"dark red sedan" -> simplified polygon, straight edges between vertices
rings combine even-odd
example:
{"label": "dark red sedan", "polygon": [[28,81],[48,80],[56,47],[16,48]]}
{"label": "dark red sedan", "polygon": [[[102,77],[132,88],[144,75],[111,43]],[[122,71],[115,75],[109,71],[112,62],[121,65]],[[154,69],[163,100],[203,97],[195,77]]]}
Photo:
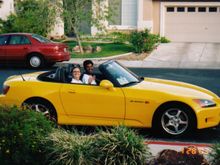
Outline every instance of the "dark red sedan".
{"label": "dark red sedan", "polygon": [[55,64],[57,62],[68,61],[70,58],[70,54],[68,50],[68,48],[66,44],[54,42],[47,39],[41,36],[36,34],[24,33],[10,33],[6,34],[0,34],[0,62],[25,62],[29,67],[34,68],[39,68],[47,65],[47,66]]}

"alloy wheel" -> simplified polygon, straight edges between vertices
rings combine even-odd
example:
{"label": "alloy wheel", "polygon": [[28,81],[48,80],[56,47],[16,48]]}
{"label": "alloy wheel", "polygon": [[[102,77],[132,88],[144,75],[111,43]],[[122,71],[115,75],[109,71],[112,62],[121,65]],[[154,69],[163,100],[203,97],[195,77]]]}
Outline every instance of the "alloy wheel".
{"label": "alloy wheel", "polygon": [[168,134],[175,135],[179,135],[186,131],[189,125],[189,118],[187,114],[183,110],[174,108],[176,109],[169,109],[164,112],[161,118],[161,121],[162,127]]}

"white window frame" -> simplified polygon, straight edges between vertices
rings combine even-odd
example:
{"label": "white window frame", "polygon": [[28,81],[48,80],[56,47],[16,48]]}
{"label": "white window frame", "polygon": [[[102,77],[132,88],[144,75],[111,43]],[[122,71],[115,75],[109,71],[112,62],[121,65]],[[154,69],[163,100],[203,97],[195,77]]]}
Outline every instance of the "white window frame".
{"label": "white window frame", "polygon": [[[138,6],[139,0],[137,0],[137,25],[136,26],[126,25],[109,25],[109,23],[107,29],[110,30],[133,30],[137,29],[138,23],[138,19],[139,5]],[[123,8],[123,6],[121,11],[122,13]],[[122,14],[121,12],[121,16],[122,18]]]}

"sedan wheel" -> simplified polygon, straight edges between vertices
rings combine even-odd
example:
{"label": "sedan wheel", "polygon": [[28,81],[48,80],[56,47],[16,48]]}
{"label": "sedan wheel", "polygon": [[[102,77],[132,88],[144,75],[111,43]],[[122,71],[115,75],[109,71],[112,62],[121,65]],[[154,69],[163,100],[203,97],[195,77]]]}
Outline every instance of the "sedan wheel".
{"label": "sedan wheel", "polygon": [[29,67],[34,68],[39,68],[43,66],[44,62],[43,58],[41,56],[37,55],[33,55],[28,58],[28,63]]}

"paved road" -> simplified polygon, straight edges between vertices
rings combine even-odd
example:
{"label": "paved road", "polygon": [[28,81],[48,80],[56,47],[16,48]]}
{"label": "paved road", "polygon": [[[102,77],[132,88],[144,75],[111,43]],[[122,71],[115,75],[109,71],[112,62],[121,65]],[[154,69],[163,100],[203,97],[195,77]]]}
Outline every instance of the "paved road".
{"label": "paved road", "polygon": [[[187,82],[204,87],[212,91],[220,96],[220,70],[210,70],[182,69],[151,69],[135,68],[130,69],[135,72],[137,74],[141,76],[158,78],[175,80]],[[193,136],[186,139],[182,139],[181,141],[187,141],[214,142],[220,138],[220,128],[216,128],[214,129],[209,129],[196,132]],[[16,74],[21,74],[31,72],[33,72],[33,70],[29,70],[19,67],[15,68],[0,68],[0,91],[2,91],[2,84],[5,79],[9,76]],[[145,136],[154,139],[156,138],[150,133],[152,132],[148,129],[140,130],[140,132]]]}

